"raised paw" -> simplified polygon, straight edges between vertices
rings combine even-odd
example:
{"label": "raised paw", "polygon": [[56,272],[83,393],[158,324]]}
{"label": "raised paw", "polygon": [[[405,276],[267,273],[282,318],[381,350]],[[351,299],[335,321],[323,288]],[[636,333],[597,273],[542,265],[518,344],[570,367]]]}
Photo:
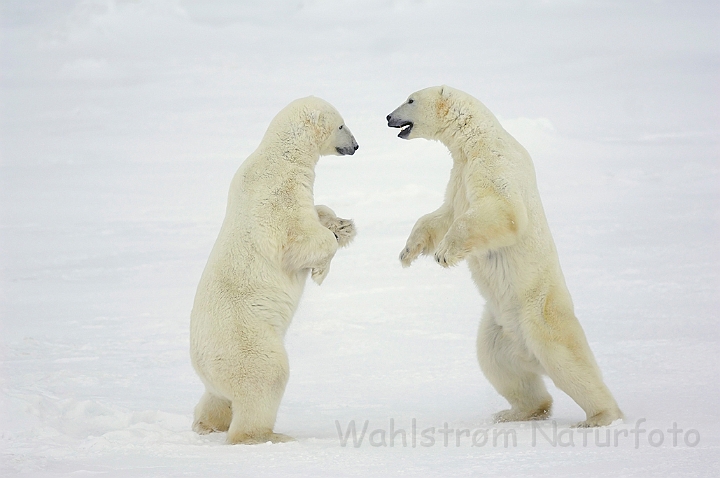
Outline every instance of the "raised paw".
{"label": "raised paw", "polygon": [[425,230],[416,226],[407,240],[405,247],[400,253],[399,258],[403,267],[409,267],[413,261],[414,261],[422,254],[429,254],[429,237]]}
{"label": "raised paw", "polygon": [[319,267],[315,267],[311,269],[311,279],[319,285],[321,285],[324,280],[327,276],[329,272],[329,268],[330,264],[328,263],[324,265]]}
{"label": "raised paw", "polygon": [[356,237],[356,229],[354,223],[351,219],[343,219],[337,217],[325,224],[325,227],[335,234],[339,247],[345,247]]}
{"label": "raised paw", "polygon": [[337,217],[333,211],[329,207],[322,205],[318,205],[315,207],[321,225],[333,232],[338,243],[338,247],[345,247],[353,240],[356,234],[356,229],[354,223],[351,219],[345,219]]}
{"label": "raised paw", "polygon": [[419,244],[413,245],[408,245],[400,252],[399,258],[403,267],[409,267],[414,260],[420,255],[422,248]]}
{"label": "raised paw", "polygon": [[443,239],[438,246],[434,256],[437,263],[443,267],[447,268],[455,265],[464,258],[464,255],[460,249],[451,241],[447,241]]}

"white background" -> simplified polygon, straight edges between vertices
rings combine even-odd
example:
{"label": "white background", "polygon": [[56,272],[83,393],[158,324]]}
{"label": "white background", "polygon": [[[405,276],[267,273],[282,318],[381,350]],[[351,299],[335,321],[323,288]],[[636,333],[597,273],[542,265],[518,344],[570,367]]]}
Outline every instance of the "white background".
{"label": "white background", "polygon": [[[716,476],[720,474],[719,295],[720,8],[715,1],[287,1],[2,1],[0,8],[0,386],[1,474],[36,476],[457,476],[469,474],[503,476]],[[607,382],[626,415],[626,422],[599,431],[619,440],[605,448],[567,428],[585,416],[578,406],[549,383],[555,402],[553,421],[573,447],[553,446],[526,424],[492,424],[491,414],[508,406],[483,377],[475,357],[475,335],[483,304],[464,264],[445,271],[426,258],[403,270],[396,258],[416,218],[440,205],[452,160],[440,143],[399,140],[383,119],[412,92],[444,82],[481,99],[534,156],[540,190],[577,312]],[[225,446],[223,433],[200,437],[191,431],[192,409],[203,391],[188,359],[188,325],[194,290],[223,218],[228,182],[243,159],[255,149],[270,119],[292,99],[313,94],[336,105],[361,145],[355,156],[322,158],[317,168],[316,200],[355,220],[360,233],[351,247],[338,253],[322,288],[310,283],[286,339],[292,372],[275,428],[298,439],[289,445]],[[491,431],[489,444],[476,448],[463,434],[460,445],[436,432],[434,446],[403,446],[398,435],[392,447],[370,446],[368,434],[379,444],[392,419],[395,429],[448,428]],[[335,420],[345,429],[351,421],[370,424],[361,446],[341,446]],[[492,445],[492,432],[514,431],[517,446]],[[662,430],[663,444],[654,448],[647,439],[651,430]],[[630,431],[643,418],[638,446]],[[674,447],[669,428],[682,428]],[[540,423],[550,437],[553,422]]]}

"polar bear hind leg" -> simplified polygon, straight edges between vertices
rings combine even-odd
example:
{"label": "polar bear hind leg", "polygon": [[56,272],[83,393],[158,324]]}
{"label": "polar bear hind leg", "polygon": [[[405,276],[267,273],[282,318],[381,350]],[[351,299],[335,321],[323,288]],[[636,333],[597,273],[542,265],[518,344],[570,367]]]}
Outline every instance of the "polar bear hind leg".
{"label": "polar bear hind leg", "polygon": [[227,431],[226,441],[231,444],[251,444],[292,441],[291,437],[272,432],[289,376],[289,364],[282,340],[270,325],[262,327],[250,327],[243,329],[242,333],[234,334],[232,330],[224,330],[224,336],[239,347],[239,353],[231,353],[201,361],[198,366],[207,390],[196,407],[193,430],[200,434]]}
{"label": "polar bear hind leg", "polygon": [[551,294],[546,300],[541,325],[535,320],[524,321],[526,343],[555,385],[569,395],[586,412],[586,420],[575,425],[577,427],[587,427],[606,426],[624,417],[614,398],[602,379],[602,375],[588,344],[583,330],[574,314],[553,303]]}
{"label": "polar bear hind leg", "polygon": [[274,443],[292,441],[292,437],[272,432],[289,375],[289,367],[287,357],[281,342],[278,338],[274,344],[265,344],[262,349],[254,350],[251,357],[244,357],[243,363],[236,364],[238,368],[246,373],[238,380],[233,380],[230,391],[232,405],[232,417],[227,436],[227,442],[231,444],[255,444],[269,442]]}
{"label": "polar bear hind leg", "polygon": [[508,336],[501,326],[497,324],[492,314],[486,310],[480,325],[477,342],[477,351],[480,367],[486,377],[496,389],[511,404],[511,409],[496,413],[493,417],[495,422],[502,422],[536,420],[546,419],[550,414],[552,406],[552,398],[548,393],[539,370],[539,364],[522,357],[518,344]]}
{"label": "polar bear hind leg", "polygon": [[231,444],[256,444],[270,442],[275,443],[293,441],[289,436],[273,432],[273,429],[284,390],[285,380],[281,383],[276,381],[276,386],[269,389],[261,386],[259,390],[249,390],[248,386],[245,392],[234,398],[232,402],[232,420],[228,431],[227,442]]}
{"label": "polar bear hind leg", "polygon": [[586,413],[586,420],[575,425],[577,427],[592,427],[609,425],[614,421],[623,417],[622,413],[604,382],[587,345],[580,343],[568,343],[564,340],[559,340],[552,343],[544,343],[535,353],[544,368],[557,387],[569,395]]}

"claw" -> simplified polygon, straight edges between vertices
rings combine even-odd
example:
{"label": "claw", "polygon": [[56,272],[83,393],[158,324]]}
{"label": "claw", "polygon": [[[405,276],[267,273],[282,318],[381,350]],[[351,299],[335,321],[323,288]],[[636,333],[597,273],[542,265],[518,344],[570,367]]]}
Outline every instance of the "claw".
{"label": "claw", "polygon": [[440,265],[443,267],[449,267],[449,264],[446,256],[443,256],[439,254],[435,254],[435,261]]}

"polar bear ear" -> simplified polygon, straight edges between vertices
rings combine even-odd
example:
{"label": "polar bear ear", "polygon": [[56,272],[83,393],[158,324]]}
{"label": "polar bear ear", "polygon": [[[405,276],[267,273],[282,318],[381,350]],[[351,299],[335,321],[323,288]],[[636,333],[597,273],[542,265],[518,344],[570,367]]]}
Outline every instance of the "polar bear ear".
{"label": "polar bear ear", "polygon": [[441,85],[440,90],[440,96],[444,98],[446,98],[450,96],[450,88],[445,85]]}

